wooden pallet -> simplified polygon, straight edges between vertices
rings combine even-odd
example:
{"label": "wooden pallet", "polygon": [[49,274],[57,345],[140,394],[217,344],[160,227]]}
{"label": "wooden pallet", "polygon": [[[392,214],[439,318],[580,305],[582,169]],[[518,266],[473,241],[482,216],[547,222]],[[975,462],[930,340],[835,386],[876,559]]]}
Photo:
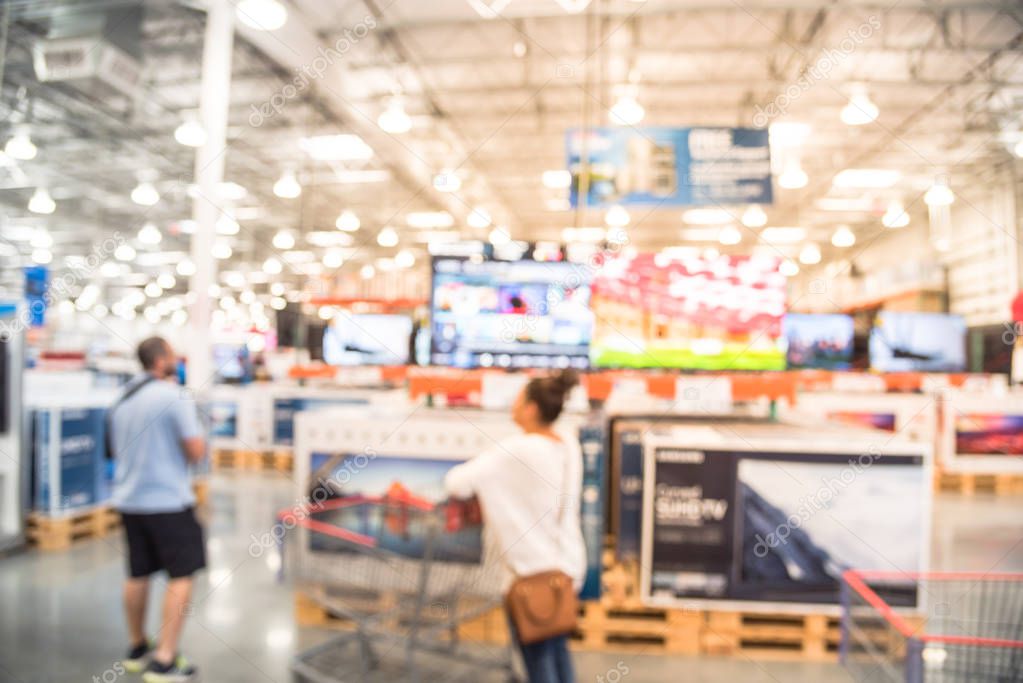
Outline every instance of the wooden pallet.
{"label": "wooden pallet", "polygon": [[953,492],[967,496],[971,496],[977,493],[988,493],[998,495],[1023,495],[1023,475],[1009,474],[990,474],[956,473],[944,471],[936,474],[935,481],[937,491]]}
{"label": "wooden pallet", "polygon": [[270,471],[290,473],[293,468],[293,453],[287,450],[273,451],[255,451],[228,449],[219,449],[211,453],[211,464],[213,469],[224,470]]}
{"label": "wooden pallet", "polygon": [[35,513],[29,515],[26,525],[26,537],[31,545],[45,551],[66,550],[75,540],[105,537],[120,527],[120,516],[117,511],[108,506],[99,506],[86,510],[53,517]]}
{"label": "wooden pallet", "polygon": [[754,659],[798,659],[816,661],[830,661],[836,658],[840,635],[839,618],[822,615],[768,615],[734,612],[705,612],[701,633],[700,652],[705,654],[733,656],[740,655]]}

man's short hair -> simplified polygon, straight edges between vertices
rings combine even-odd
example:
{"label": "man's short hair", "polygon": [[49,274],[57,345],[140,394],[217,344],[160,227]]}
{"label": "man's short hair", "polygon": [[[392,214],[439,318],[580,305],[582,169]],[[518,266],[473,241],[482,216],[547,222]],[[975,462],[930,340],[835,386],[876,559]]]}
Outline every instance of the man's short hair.
{"label": "man's short hair", "polygon": [[153,336],[142,341],[138,346],[137,351],[137,356],[144,370],[148,370],[152,369],[158,359],[170,355],[171,351],[169,343],[163,338],[158,336]]}

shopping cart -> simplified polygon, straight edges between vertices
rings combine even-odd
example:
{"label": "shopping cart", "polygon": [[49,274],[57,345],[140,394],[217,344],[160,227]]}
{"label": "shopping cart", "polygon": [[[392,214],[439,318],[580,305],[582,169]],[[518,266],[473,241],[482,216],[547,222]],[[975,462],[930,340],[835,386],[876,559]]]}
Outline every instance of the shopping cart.
{"label": "shopping cart", "polygon": [[466,641],[460,637],[459,625],[490,612],[501,603],[501,567],[493,558],[484,557],[477,508],[452,500],[437,506],[402,492],[390,492],[382,498],[348,497],[281,512],[278,518],[297,528],[286,535],[292,545],[300,537],[305,548],[291,547],[286,554],[287,568],[298,588],[334,619],[344,620],[352,629],[296,656],[291,667],[298,680],[320,683],[395,681],[515,681],[511,647]]}
{"label": "shopping cart", "polygon": [[[894,682],[921,683],[1023,683],[1023,574],[961,573],[929,573],[909,574],[898,572],[846,571],[841,585],[842,617],[841,662],[857,681],[873,683]],[[897,610],[893,605],[914,603],[918,606],[911,610]]]}

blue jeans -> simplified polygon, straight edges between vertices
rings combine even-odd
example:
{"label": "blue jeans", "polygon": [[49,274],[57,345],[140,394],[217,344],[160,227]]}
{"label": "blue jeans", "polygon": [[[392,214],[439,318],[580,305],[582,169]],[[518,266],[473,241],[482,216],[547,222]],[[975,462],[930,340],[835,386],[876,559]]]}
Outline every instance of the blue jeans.
{"label": "blue jeans", "polygon": [[575,679],[571,656],[568,650],[566,636],[560,636],[528,645],[521,643],[513,624],[510,623],[510,632],[521,653],[526,670],[529,683],[574,683]]}

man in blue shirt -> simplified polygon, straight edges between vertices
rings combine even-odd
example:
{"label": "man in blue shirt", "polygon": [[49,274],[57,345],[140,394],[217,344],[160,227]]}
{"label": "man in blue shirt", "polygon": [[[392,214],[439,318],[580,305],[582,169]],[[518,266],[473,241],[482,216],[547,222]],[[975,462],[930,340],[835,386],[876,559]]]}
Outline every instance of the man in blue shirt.
{"label": "man in blue shirt", "polygon": [[[165,379],[174,376],[176,357],[167,341],[155,336],[140,343],[137,353],[145,374],[129,384],[122,399],[110,409],[110,446],[115,459],[114,506],[121,512],[129,553],[129,576],[124,587],[125,612],[132,646],[123,662],[126,671],[137,672],[145,668],[142,679],[147,683],[176,683],[193,680],[198,672],[178,655],[177,648],[191,594],[194,573],[206,566],[203,533],[196,519],[188,465],[204,458],[206,447],[199,425],[196,407],[180,388]],[[163,606],[163,621],[155,647],[149,643],[144,630],[150,575],[163,570],[169,575]]]}

